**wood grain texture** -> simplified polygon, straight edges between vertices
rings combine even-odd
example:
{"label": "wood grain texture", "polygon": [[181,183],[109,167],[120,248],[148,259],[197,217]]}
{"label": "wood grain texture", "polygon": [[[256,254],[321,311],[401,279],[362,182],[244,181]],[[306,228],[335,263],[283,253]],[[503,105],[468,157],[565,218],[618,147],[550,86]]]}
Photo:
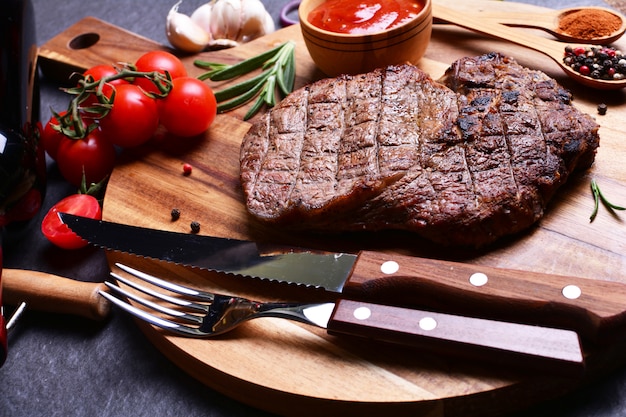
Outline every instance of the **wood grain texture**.
{"label": "wood grain texture", "polygon": [[95,320],[102,320],[109,316],[110,304],[97,293],[101,291],[108,291],[106,286],[102,283],[83,282],[42,272],[16,269],[3,269],[2,273],[3,279],[3,284],[2,288],[5,301],[8,305],[17,305],[22,302],[26,303],[28,309],[64,314],[72,314]]}
{"label": "wood grain texture", "polygon": [[[593,168],[574,177],[554,199],[540,223],[528,231],[481,250],[438,247],[405,233],[348,234],[336,235],[292,234],[258,224],[247,215],[238,177],[239,144],[250,124],[241,120],[246,107],[218,117],[205,138],[168,143],[165,136],[144,147],[125,152],[110,181],[104,204],[105,220],[188,233],[190,221],[200,221],[202,234],[250,239],[330,250],[353,251],[367,249],[543,273],[566,275],[626,283],[626,243],[623,213],[612,214],[602,207],[594,223],[588,221],[594,204],[589,186],[592,177],[611,201],[626,205],[626,96],[624,91],[601,92],[576,85],[547,56],[503,41],[493,40],[449,25],[435,25],[430,47],[419,66],[437,79],[454,59],[496,51],[515,57],[520,64],[543,70],[573,91],[577,108],[594,115],[600,101],[608,105],[607,115],[599,116],[601,143]],[[229,335],[209,340],[192,340],[171,336],[138,322],[145,334],[167,357],[200,381],[237,400],[285,416],[352,415],[379,416],[488,416],[519,409],[543,399],[557,395],[606,372],[624,360],[624,342],[605,346],[585,345],[589,371],[586,379],[565,379],[547,375],[496,367],[374,343],[365,343],[328,335],[323,331],[279,319],[264,319],[249,323]],[[49,73],[67,76],[67,68],[82,68],[98,63],[134,60],[147,49],[164,48],[94,19],[79,22],[40,48]],[[109,252],[110,264],[120,260],[170,279],[207,289],[264,299],[328,299],[328,295],[287,286],[226,277]],[[232,63],[292,38],[297,43],[297,87],[322,77],[309,58],[296,25],[232,50],[201,53],[199,58]],[[541,12],[542,8],[508,2],[472,1],[457,3],[455,7],[479,10]],[[101,42],[87,49],[67,50],[70,40],[85,32],[98,32]],[[182,57],[192,75],[201,72],[191,64],[199,56]],[[182,217],[174,223],[170,219],[170,209],[179,207]],[[182,176],[183,162],[193,165],[192,176]]]}

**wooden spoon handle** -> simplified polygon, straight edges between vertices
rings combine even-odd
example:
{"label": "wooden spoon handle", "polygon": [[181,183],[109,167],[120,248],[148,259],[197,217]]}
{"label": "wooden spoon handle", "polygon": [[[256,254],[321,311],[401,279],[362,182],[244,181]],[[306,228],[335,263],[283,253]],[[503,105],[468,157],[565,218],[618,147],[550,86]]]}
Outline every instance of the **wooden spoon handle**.
{"label": "wooden spoon handle", "polygon": [[542,29],[554,34],[558,26],[558,17],[562,11],[548,11],[540,13],[534,12],[512,12],[494,11],[483,9],[479,9],[474,11],[470,11],[464,10],[463,13],[467,15],[469,19],[479,19],[482,21],[486,20],[505,25],[517,27],[536,28]]}
{"label": "wooden spoon handle", "polygon": [[4,302],[9,305],[17,305],[23,301],[27,303],[27,308],[35,310],[57,313],[76,315],[96,320],[102,320],[108,316],[110,309],[110,304],[97,293],[101,290],[106,290],[106,286],[102,283],[82,282],[43,272],[14,269],[3,269],[1,279]]}
{"label": "wooden spoon handle", "polygon": [[487,11],[477,11],[476,15],[481,17],[483,19],[487,19],[502,24],[521,27],[538,28],[554,31],[558,25],[558,18],[562,11],[554,11],[548,11],[539,13],[535,12],[509,12]]}
{"label": "wooden spoon handle", "polygon": [[444,6],[438,2],[434,2],[432,10],[434,18],[453,24],[466,29],[498,39],[517,44],[545,54],[563,67],[562,60],[566,46],[560,42],[528,34],[522,31],[517,30],[491,20],[481,20],[477,12],[470,16],[465,12],[461,12]]}

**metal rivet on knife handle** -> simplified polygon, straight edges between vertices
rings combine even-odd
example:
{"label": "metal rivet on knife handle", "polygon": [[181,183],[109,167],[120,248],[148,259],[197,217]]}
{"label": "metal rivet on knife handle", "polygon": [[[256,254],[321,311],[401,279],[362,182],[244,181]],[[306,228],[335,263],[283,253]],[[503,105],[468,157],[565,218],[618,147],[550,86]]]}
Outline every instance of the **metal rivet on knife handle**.
{"label": "metal rivet on knife handle", "polygon": [[387,275],[390,275],[395,273],[398,272],[399,268],[399,264],[397,262],[393,261],[387,261],[381,264],[381,272],[382,272]]}
{"label": "metal rivet on knife handle", "polygon": [[480,287],[485,285],[487,284],[489,280],[487,275],[481,272],[476,272],[471,275],[469,279],[470,284],[471,284],[476,287]]}
{"label": "metal rivet on knife handle", "polygon": [[428,316],[419,320],[419,325],[422,330],[429,331],[434,330],[437,326],[437,321],[432,317]]}
{"label": "metal rivet on knife handle", "polygon": [[563,286],[562,292],[563,296],[568,299],[573,300],[578,299],[582,294],[582,290],[576,285],[571,284],[564,287]]}
{"label": "metal rivet on knife handle", "polygon": [[367,320],[371,315],[371,311],[369,308],[365,307],[359,307],[355,309],[353,314],[356,319],[361,320]]}

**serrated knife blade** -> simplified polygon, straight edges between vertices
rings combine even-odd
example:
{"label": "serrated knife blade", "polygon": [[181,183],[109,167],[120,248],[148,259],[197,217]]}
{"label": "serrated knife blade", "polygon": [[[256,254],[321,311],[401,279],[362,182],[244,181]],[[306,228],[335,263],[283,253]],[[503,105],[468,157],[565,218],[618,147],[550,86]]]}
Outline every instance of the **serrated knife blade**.
{"label": "serrated knife blade", "polygon": [[626,299],[626,285],[615,282],[507,269],[370,251],[363,251],[357,254],[343,253],[323,253],[297,248],[293,248],[283,252],[267,251],[255,242],[187,233],[179,233],[95,220],[59,212],[61,220],[75,233],[92,244],[106,249],[213,271],[307,286],[319,287],[347,298],[401,306],[424,307],[437,311],[496,320],[555,327],[572,330],[597,342],[611,341],[621,334],[626,323],[626,312],[622,301]]}
{"label": "serrated knife blade", "polygon": [[357,256],[349,253],[319,253],[297,249],[282,253],[265,252],[254,242],[227,238],[210,237],[194,234],[186,234],[153,229],[148,229],[116,223],[94,220],[60,212],[61,219],[78,235],[92,244],[107,249],[207,270],[269,280],[323,288],[328,291],[340,293],[354,266]]}

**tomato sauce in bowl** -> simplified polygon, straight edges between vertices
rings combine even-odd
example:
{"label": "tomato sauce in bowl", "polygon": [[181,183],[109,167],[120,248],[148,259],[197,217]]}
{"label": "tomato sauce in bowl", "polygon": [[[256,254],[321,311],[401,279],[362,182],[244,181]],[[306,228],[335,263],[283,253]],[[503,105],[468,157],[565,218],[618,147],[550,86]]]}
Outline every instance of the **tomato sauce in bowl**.
{"label": "tomato sauce in bowl", "polygon": [[[301,0],[298,12],[302,36],[308,51],[313,61],[320,70],[328,76],[337,76],[341,74],[360,74],[390,65],[405,63],[417,64],[424,55],[429,44],[432,30],[432,0]],[[312,22],[319,19],[333,24],[325,27],[320,27]],[[338,32],[353,30],[357,33]]]}
{"label": "tomato sauce in bowl", "polygon": [[319,5],[308,14],[308,21],[313,25],[324,30],[337,33],[358,34],[368,34],[380,32],[406,23],[416,16],[424,7],[424,0],[328,0]]}

